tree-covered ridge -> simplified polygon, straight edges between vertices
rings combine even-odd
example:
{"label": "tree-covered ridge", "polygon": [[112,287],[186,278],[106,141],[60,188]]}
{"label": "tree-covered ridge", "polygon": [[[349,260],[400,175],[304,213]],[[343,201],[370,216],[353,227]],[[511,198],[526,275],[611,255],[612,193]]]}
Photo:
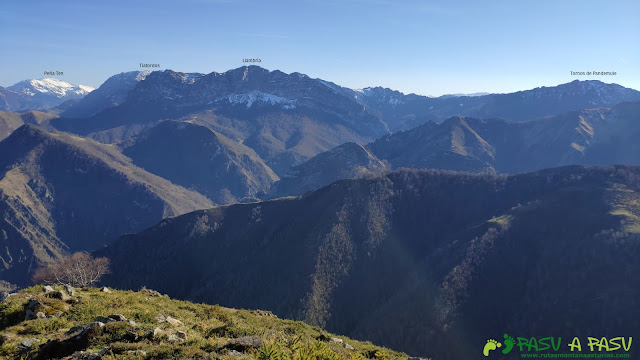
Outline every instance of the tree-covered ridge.
{"label": "tree-covered ridge", "polygon": [[[640,289],[627,283],[640,268],[639,215],[640,168],[628,166],[592,167],[572,166],[516,175],[505,175],[403,170],[380,176],[340,181],[300,197],[213,208],[166,220],[136,235],[126,235],[97,255],[110,257],[115,270],[105,281],[118,286],[134,289],[146,284],[177,297],[234,306],[269,309],[279,316],[297,318],[333,331],[412,353],[442,359],[461,359],[472,355],[488,334],[500,334],[508,328],[526,335],[548,329],[572,337],[575,331],[597,333],[612,329],[627,334],[638,330],[636,299]],[[600,309],[612,303],[603,319]]]}

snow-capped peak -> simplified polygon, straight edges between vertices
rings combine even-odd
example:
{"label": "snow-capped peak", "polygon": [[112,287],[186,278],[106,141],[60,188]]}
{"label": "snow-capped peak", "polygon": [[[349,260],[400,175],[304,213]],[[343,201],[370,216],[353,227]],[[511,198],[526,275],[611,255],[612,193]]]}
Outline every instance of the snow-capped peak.
{"label": "snow-capped peak", "polygon": [[31,96],[42,94],[51,96],[62,99],[66,99],[79,98],[83,97],[95,88],[83,85],[73,85],[63,80],[52,78],[44,78],[42,79],[35,79],[25,80],[8,87],[9,90],[26,95]]}

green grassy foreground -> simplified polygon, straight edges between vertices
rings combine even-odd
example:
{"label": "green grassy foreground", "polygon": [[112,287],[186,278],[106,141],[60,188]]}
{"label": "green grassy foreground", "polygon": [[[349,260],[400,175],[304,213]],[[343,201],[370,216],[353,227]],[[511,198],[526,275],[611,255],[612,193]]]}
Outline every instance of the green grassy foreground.
{"label": "green grassy foreground", "polygon": [[239,310],[213,305],[199,304],[171,299],[152,290],[104,292],[96,288],[77,290],[74,296],[67,296],[62,287],[54,287],[55,291],[46,292],[43,286],[34,286],[12,295],[0,304],[0,359],[47,359],[51,358],[88,359],[298,359],[408,359],[407,355],[362,342],[332,335],[321,329],[301,322],[281,319],[266,311]]}

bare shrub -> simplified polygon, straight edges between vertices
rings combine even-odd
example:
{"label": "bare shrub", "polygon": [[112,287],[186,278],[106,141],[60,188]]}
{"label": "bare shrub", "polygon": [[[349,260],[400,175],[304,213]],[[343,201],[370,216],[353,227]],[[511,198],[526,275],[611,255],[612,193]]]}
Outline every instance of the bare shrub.
{"label": "bare shrub", "polygon": [[32,279],[35,284],[43,284],[66,285],[74,287],[87,287],[98,281],[103,275],[109,272],[109,259],[105,257],[98,258],[94,258],[89,254],[85,252],[77,252],[71,255],[65,256],[52,262],[39,267],[34,273]]}

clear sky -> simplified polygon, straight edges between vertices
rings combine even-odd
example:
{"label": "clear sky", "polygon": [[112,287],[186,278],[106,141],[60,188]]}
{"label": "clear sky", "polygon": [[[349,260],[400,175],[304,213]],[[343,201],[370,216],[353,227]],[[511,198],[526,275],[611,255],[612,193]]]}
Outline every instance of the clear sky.
{"label": "clear sky", "polygon": [[[44,70],[65,72],[58,78],[72,83],[98,86],[112,74],[139,69],[139,62],[158,63],[161,67],[184,72],[221,72],[244,65],[242,58],[260,58],[262,67],[290,72],[300,72],[353,88],[380,86],[426,95],[440,95],[448,93],[505,92],[559,84],[578,79],[595,79],[640,89],[640,0],[591,1],[587,0],[421,1],[386,0],[156,0],[152,1],[132,0],[5,0],[0,7],[0,86],[6,86],[28,78],[42,78]],[[617,71],[617,76],[572,76],[569,71]]]}

